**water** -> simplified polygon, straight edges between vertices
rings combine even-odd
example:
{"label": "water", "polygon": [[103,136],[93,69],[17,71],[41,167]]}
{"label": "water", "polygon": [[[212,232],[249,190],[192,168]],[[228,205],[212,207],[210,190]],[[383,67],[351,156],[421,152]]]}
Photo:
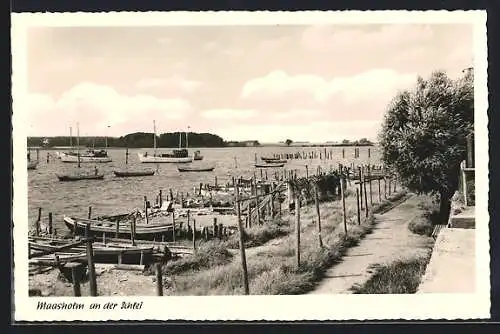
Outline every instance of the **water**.
{"label": "water", "polygon": [[[95,165],[105,174],[104,180],[85,180],[73,182],[59,182],[55,173],[71,173],[77,171],[77,163],[62,163],[55,155],[55,151],[50,150],[46,151],[40,150],[40,162],[36,170],[28,170],[28,214],[30,225],[36,220],[39,206],[43,209],[41,221],[47,221],[48,212],[53,212],[53,223],[58,232],[66,232],[66,228],[62,220],[64,215],[87,217],[88,207],[92,206],[92,216],[124,213],[143,206],[144,195],[153,203],[161,188],[165,199],[170,188],[175,192],[193,193],[193,188],[202,183],[214,184],[214,177],[217,176],[219,185],[229,182],[232,176],[251,178],[256,173],[260,178],[260,170],[254,167],[255,156],[270,156],[274,153],[315,152],[324,152],[324,148],[278,147],[240,147],[236,148],[209,148],[199,149],[205,158],[192,164],[215,165],[215,170],[211,172],[178,173],[176,164],[141,164],[136,154],[146,149],[130,149],[128,169],[158,169],[158,173],[153,176],[144,177],[116,178],[112,170],[124,170],[125,166],[125,149],[109,149],[109,155],[113,158],[112,162],[103,164],[81,163],[82,169],[92,172]],[[375,147],[371,147],[371,155],[369,159],[366,146],[360,148],[360,157],[354,159],[354,147],[345,147],[345,159],[342,159],[342,147],[328,147],[327,152],[333,152],[333,158],[329,160],[310,159],[291,160],[284,166],[286,170],[297,170],[298,175],[305,175],[307,165],[310,174],[314,173],[319,164],[324,168],[337,167],[340,162],[345,165],[369,163],[379,164],[379,154]],[[276,169],[267,167],[268,178],[272,178]],[[49,164],[46,162],[47,152],[51,155]],[[36,159],[36,153],[32,151],[32,157]],[[152,153],[151,148],[148,153]]]}

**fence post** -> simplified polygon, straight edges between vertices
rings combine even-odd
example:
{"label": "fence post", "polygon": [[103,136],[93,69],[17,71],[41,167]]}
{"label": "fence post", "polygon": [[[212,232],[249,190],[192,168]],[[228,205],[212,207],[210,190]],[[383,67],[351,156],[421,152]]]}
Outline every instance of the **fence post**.
{"label": "fence post", "polygon": [[134,214],[131,224],[131,241],[133,246],[135,246],[135,241],[136,225],[136,219],[137,219],[135,215]]}
{"label": "fence post", "polygon": [[366,180],[364,178],[364,174],[363,177],[363,186],[364,190],[363,188],[365,194],[364,198],[365,202],[365,217],[368,217],[369,213],[368,202],[366,192],[367,192],[366,187]]}
{"label": "fence post", "polygon": [[144,196],[144,202],[145,214],[146,224],[150,223],[149,222],[148,211],[147,201],[147,197],[145,196]]}
{"label": "fence post", "polygon": [[91,219],[92,215],[92,206],[89,206],[88,209],[88,219]]}
{"label": "fence post", "polygon": [[52,235],[53,229],[52,212],[49,212],[48,219],[48,234],[51,235]]}
{"label": "fence post", "polygon": [[323,244],[321,232],[321,220],[319,204],[318,191],[316,185],[314,188],[314,196],[316,211],[318,223],[318,239],[320,248],[324,247],[323,246]]}
{"label": "fence post", "polygon": [[381,190],[380,177],[377,178],[378,184],[378,195],[379,203],[381,203]]}
{"label": "fence post", "polygon": [[163,296],[163,288],[162,271],[160,262],[155,264],[156,274],[156,282],[157,292],[157,296]]}
{"label": "fence post", "polygon": [[359,178],[359,185],[360,187],[359,192],[360,198],[361,208],[363,211],[363,192],[362,175],[362,170],[360,166],[358,166]]}
{"label": "fence post", "polygon": [[370,205],[373,206],[373,202],[372,187],[371,169],[371,168],[369,165],[367,169],[368,173],[369,186],[370,198]]}
{"label": "fence post", "polygon": [[89,279],[90,295],[93,296],[97,296],[97,289],[96,276],[94,262],[94,258],[92,241],[90,238],[90,224],[87,224],[85,230],[85,234],[87,239],[86,242],[86,251],[89,275]]}
{"label": "fence post", "polygon": [[175,213],[176,212],[172,211],[172,239],[174,243],[176,241],[176,237],[175,220]]}
{"label": "fence post", "polygon": [[298,191],[294,191],[296,192],[295,197],[295,208],[296,224],[295,228],[296,230],[296,254],[297,268],[300,268],[300,212],[301,204],[299,198]]}
{"label": "fence post", "polygon": [[196,252],[196,221],[197,220],[193,219],[193,232],[192,239],[193,247],[193,251]]}
{"label": "fence post", "polygon": [[239,198],[239,192],[238,185],[236,185],[235,190],[235,198],[237,209],[238,230],[239,232],[239,244],[241,261],[243,278],[244,282],[244,290],[246,295],[249,295],[249,287],[247,267],[245,249],[244,243],[243,230],[241,218],[241,208]]}
{"label": "fence post", "polygon": [[346,237],[348,232],[347,229],[346,210],[345,205],[345,196],[344,185],[344,181],[342,177],[340,179],[342,205],[343,217],[343,221],[345,233]]}
{"label": "fence post", "polygon": [[357,206],[357,221],[359,226],[361,224],[360,213],[361,209],[360,211],[360,202],[359,189],[356,188],[356,192]]}
{"label": "fence post", "polygon": [[387,180],[385,174],[383,179],[384,181],[384,199],[387,199]]}
{"label": "fence post", "polygon": [[35,235],[38,236],[39,236],[40,232],[40,224],[42,213],[42,207],[38,208],[38,215],[37,219],[35,223]]}

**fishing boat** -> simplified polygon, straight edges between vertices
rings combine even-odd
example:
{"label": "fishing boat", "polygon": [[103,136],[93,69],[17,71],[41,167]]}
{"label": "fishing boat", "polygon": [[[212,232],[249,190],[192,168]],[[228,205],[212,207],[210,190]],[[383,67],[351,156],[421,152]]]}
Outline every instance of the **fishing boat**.
{"label": "fishing boat", "polygon": [[181,172],[209,172],[214,170],[216,168],[213,166],[178,166],[178,171]]}
{"label": "fishing boat", "polygon": [[[84,235],[87,224],[90,224],[89,236],[93,236],[102,237],[103,233],[107,237],[114,237],[130,239],[131,237],[131,224],[128,222],[119,222],[118,227],[119,229],[117,234],[117,223],[115,222],[103,220],[96,220],[81,218],[69,217],[64,217],[64,222],[70,231],[78,235]],[[135,229],[135,239],[142,240],[161,240],[163,235],[164,238],[171,237],[173,227],[171,223],[153,223],[149,224],[141,223],[137,223]]]}
{"label": "fishing boat", "polygon": [[116,177],[136,177],[151,176],[155,174],[155,170],[129,170],[128,167],[128,157],[129,153],[128,150],[128,146],[126,149],[125,157],[126,156],[125,160],[126,168],[125,170],[119,171],[117,170],[113,171]]}
{"label": "fishing boat", "polygon": [[269,162],[267,163],[256,163],[255,166],[257,168],[280,168],[284,166],[286,164],[284,163],[273,163]]}
{"label": "fishing boat", "polygon": [[73,174],[56,174],[57,178],[61,181],[68,181],[91,180],[101,180],[104,178],[104,174],[98,172],[97,166],[95,167],[93,173],[85,172],[80,171],[81,165],[80,167],[81,159],[79,149],[79,130],[77,129],[78,133],[77,138],[77,153],[76,157],[77,167],[77,172]]}
{"label": "fishing boat", "polygon": [[172,150],[170,153],[157,153],[156,132],[156,128],[155,121],[153,121],[154,129],[154,138],[153,155],[148,154],[148,152],[138,153],[138,156],[141,163],[189,163],[193,161],[193,157],[189,155],[187,148],[187,133],[186,136],[186,148],[182,149],[181,146],[181,133],[179,133],[179,149]]}
{"label": "fishing boat", "polygon": [[73,153],[75,152],[64,152],[60,153],[60,161],[67,163],[77,163],[79,159],[81,163],[108,163],[113,161],[109,156],[107,151],[103,149],[95,150],[97,149],[90,149],[85,152],[78,154]]}
{"label": "fishing boat", "polygon": [[[131,245],[130,243],[116,242],[111,241],[107,242],[104,240],[101,242],[93,242],[93,249],[94,261],[98,263],[117,263],[118,257],[121,256],[121,264],[127,264],[147,263],[151,261],[156,248],[152,245]],[[42,254],[47,252],[56,253],[61,261],[68,259],[75,261],[81,260],[86,261],[86,245],[84,244],[58,251],[62,247],[69,246],[75,241],[66,239],[55,239],[35,237],[29,237],[29,248],[35,258],[37,253]],[[53,258],[53,254],[50,254],[50,258]]]}

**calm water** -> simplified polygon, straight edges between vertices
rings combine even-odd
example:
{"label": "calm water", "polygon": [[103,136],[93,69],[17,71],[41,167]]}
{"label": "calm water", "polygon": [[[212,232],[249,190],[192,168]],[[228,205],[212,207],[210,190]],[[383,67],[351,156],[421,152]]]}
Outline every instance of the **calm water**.
{"label": "calm water", "polygon": [[[40,151],[40,162],[36,170],[28,170],[28,200],[30,225],[36,220],[39,206],[43,209],[42,218],[46,222],[48,212],[53,212],[54,226],[59,232],[67,232],[62,220],[64,215],[86,217],[90,205],[94,215],[115,214],[127,212],[143,205],[143,197],[146,196],[153,203],[161,188],[165,197],[170,187],[174,194],[178,191],[193,193],[193,188],[201,183],[214,183],[214,177],[217,176],[219,184],[229,182],[232,176],[252,177],[255,171],[259,177],[261,172],[254,167],[254,156],[270,156],[274,153],[284,153],[325,151],[321,148],[275,147],[249,147],[245,148],[211,148],[199,149],[205,158],[192,164],[215,165],[214,172],[194,173],[179,173],[175,164],[143,164],[138,161],[137,153],[145,149],[129,149],[129,169],[158,169],[158,173],[150,177],[116,178],[112,170],[125,170],[125,149],[110,149],[109,153],[114,162],[102,164],[83,163],[81,170],[92,171],[95,165],[105,174],[104,180],[94,180],[70,182],[59,182],[55,173],[70,173],[77,170],[77,164],[60,162],[55,156],[55,151]],[[321,161],[317,160],[291,160],[284,166],[286,170],[296,169],[298,175],[305,174],[305,165],[308,165],[310,173],[316,171],[318,164],[324,168],[337,167],[340,162],[347,165],[353,162],[357,164],[369,162],[373,164],[379,163],[379,154],[375,148],[371,147],[371,156],[368,160],[367,148],[360,147],[360,158],[354,159],[354,148],[345,146],[345,159],[342,159],[342,148],[336,147],[326,149],[333,152],[333,159]],[[274,176],[275,169],[267,168],[268,176]],[[49,163],[46,162],[47,153],[51,154]],[[36,153],[32,151],[32,159],[36,159]]]}

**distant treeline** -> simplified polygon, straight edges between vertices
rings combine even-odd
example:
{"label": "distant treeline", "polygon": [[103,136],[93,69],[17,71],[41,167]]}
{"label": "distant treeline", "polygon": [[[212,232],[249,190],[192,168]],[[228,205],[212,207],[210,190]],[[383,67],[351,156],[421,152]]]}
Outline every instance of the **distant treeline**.
{"label": "distant treeline", "polygon": [[[148,133],[138,132],[119,137],[79,137],[79,145],[89,147],[106,147],[107,140],[107,147],[118,147],[141,148],[153,147],[154,143],[154,137],[153,133]],[[57,137],[28,137],[28,146],[39,147],[55,147],[77,145],[77,137],[59,136]],[[226,146],[225,141],[220,137],[216,135],[207,133],[189,133],[187,137],[189,147],[222,147]],[[182,147],[186,146],[186,133],[174,132],[176,133],[166,133],[157,135],[157,147],[167,147],[172,148],[179,147],[179,140],[180,138]]]}

